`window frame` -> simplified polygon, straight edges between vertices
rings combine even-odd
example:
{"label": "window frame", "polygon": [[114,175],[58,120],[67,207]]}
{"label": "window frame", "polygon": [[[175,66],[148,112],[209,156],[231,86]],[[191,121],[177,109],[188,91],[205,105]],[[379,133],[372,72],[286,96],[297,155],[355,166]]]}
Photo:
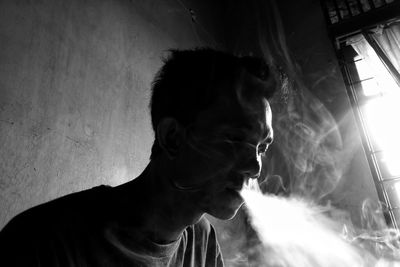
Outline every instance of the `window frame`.
{"label": "window frame", "polygon": [[[400,8],[400,0],[383,0],[383,5],[379,6],[374,5],[372,0],[367,0],[370,5],[370,10],[362,10],[357,14],[353,14],[351,9],[349,0],[320,0],[328,31],[329,36],[334,47],[345,84],[346,89],[352,108],[366,158],[368,162],[379,200],[382,205],[382,210],[386,223],[390,226],[399,229],[400,223],[400,207],[398,210],[398,221],[396,221],[395,211],[391,205],[389,197],[384,185],[385,182],[379,169],[377,159],[372,149],[372,142],[367,131],[366,123],[364,119],[360,108],[363,103],[364,99],[360,99],[357,94],[357,90],[361,89],[361,83],[357,84],[359,78],[354,59],[349,51],[346,41],[348,38],[362,33],[366,34],[370,30],[381,24],[393,22],[400,19],[398,11]],[[343,16],[342,8],[347,9],[347,16]],[[332,19],[332,14],[337,16],[337,21]],[[361,3],[361,0],[356,1]],[[341,9],[339,4],[342,4]]]}
{"label": "window frame", "polygon": [[358,74],[354,58],[355,58],[355,52],[350,45],[346,45],[346,41],[341,40],[339,49],[336,50],[339,61],[340,68],[345,82],[346,89],[352,108],[360,135],[363,148],[367,161],[370,167],[371,174],[375,185],[379,201],[380,201],[383,207],[383,214],[387,224],[398,229],[398,225],[396,221],[395,210],[396,210],[392,205],[389,195],[384,184],[392,181],[395,179],[384,179],[380,170],[376,155],[380,151],[374,151],[371,138],[367,128],[361,107],[367,99],[363,99],[359,97],[358,91],[362,90],[362,86]]}

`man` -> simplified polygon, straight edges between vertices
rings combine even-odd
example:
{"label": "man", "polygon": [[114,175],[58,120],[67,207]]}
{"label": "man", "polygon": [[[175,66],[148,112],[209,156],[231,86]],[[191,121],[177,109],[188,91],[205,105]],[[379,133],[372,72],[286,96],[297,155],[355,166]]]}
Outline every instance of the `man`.
{"label": "man", "polygon": [[139,177],[125,184],[116,187],[102,186],[69,195],[31,209],[15,217],[0,233],[0,261],[2,266],[224,266],[214,229],[204,217],[205,212],[219,219],[231,219],[243,203],[239,192],[246,181],[260,177],[261,158],[272,141],[271,112],[268,102],[276,86],[274,74],[261,60],[248,57],[241,58],[209,49],[198,49],[187,51],[173,51],[157,75],[152,87],[151,113],[155,139],[152,150],[150,163]]}

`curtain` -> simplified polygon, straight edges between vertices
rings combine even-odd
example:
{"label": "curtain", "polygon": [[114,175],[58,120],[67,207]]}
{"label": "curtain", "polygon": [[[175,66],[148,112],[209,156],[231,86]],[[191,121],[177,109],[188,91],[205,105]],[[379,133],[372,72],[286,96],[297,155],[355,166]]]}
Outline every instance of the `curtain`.
{"label": "curtain", "polygon": [[396,22],[391,24],[381,25],[376,28],[350,38],[347,41],[361,57],[365,61],[374,77],[382,93],[389,92],[399,92],[400,80],[400,22]]}
{"label": "curtain", "polygon": [[399,22],[383,27],[381,31],[376,31],[371,35],[378,44],[399,74],[400,70],[400,22]]}
{"label": "curtain", "polygon": [[374,80],[369,81],[368,84],[363,84],[364,93],[367,95],[372,95],[391,92],[398,92],[398,87],[394,79],[393,80],[388,71],[385,67],[378,55],[370,45],[363,34],[360,34],[355,36],[348,39],[347,44],[351,45],[353,48],[362,59],[366,63],[364,64],[356,63],[359,76],[360,80],[366,79],[370,77],[374,77]]}
{"label": "curtain", "polygon": [[[400,165],[398,164],[400,157],[400,126],[397,122],[397,117],[400,112],[400,108],[399,104],[400,96],[399,80],[398,78],[400,67],[400,24],[393,24],[379,27],[373,31],[368,31],[350,38],[347,41],[355,50],[362,60],[355,62],[359,76],[362,90],[359,94],[368,97],[360,109],[367,128],[369,137],[373,144],[373,151],[382,151],[382,160],[391,176],[396,176],[400,175]],[[383,168],[379,163],[381,170]]]}

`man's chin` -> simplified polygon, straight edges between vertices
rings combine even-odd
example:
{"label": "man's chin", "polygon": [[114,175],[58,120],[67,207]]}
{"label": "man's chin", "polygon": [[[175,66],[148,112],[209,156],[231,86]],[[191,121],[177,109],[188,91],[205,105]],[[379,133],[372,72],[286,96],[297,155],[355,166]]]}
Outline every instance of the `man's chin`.
{"label": "man's chin", "polygon": [[217,210],[213,210],[206,212],[210,215],[218,219],[223,220],[229,220],[233,219],[243,204],[243,203],[241,204],[235,208],[225,208]]}

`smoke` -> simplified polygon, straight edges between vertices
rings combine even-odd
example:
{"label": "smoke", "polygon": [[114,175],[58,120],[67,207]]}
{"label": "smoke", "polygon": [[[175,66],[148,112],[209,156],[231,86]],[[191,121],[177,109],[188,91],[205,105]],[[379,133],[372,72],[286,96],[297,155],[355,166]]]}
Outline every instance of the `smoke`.
{"label": "smoke", "polygon": [[373,266],[400,266],[400,253],[398,249],[399,241],[399,233],[391,229],[374,236],[369,233],[353,236],[346,231],[346,224],[332,219],[332,209],[328,207],[322,207],[309,200],[297,197],[285,198],[273,195],[263,195],[259,189],[256,182],[243,190],[242,195],[245,200],[251,223],[257,233],[261,243],[258,247],[259,257],[255,262],[249,262],[250,266],[308,267],[344,267]]}
{"label": "smoke", "polygon": [[276,133],[276,145],[285,160],[290,180],[289,189],[290,193],[298,195],[302,195],[312,199],[321,199],[325,196],[333,191],[347,167],[346,162],[348,162],[353,151],[353,146],[343,146],[343,141],[339,132],[338,127],[334,119],[324,105],[307,91],[303,91],[300,93],[292,94],[288,96],[285,109],[275,112],[274,126]]}
{"label": "smoke", "polygon": [[[269,64],[278,68],[280,72],[282,88],[270,101],[273,113],[273,125],[275,133],[275,140],[270,152],[271,156],[267,156],[263,163],[266,167],[262,174],[268,178],[262,186],[263,191],[271,191],[267,187],[271,187],[270,176],[274,180],[273,185],[276,191],[285,191],[286,195],[292,194],[316,201],[325,201],[327,196],[334,190],[347,170],[356,150],[357,143],[353,139],[356,135],[348,135],[343,138],[341,132],[341,122],[337,122],[322,102],[311,93],[304,81],[302,73],[300,68],[290,55],[286,41],[282,22],[276,2],[272,0],[266,1],[255,1],[254,12],[257,21],[259,47],[262,55]],[[325,77],[318,77],[319,82]],[[280,178],[275,175],[283,173]],[[281,189],[276,188],[280,183]]]}

